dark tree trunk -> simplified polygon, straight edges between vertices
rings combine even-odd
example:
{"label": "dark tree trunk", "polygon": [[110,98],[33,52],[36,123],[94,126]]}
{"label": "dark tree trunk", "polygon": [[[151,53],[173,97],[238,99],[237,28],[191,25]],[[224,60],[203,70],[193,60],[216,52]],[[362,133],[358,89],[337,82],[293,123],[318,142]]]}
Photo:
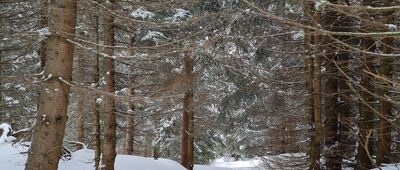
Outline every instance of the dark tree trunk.
{"label": "dark tree trunk", "polygon": [[[337,66],[340,70],[338,73],[338,86],[337,111],[340,119],[339,126],[339,143],[338,154],[340,155],[339,160],[347,160],[341,163],[345,164],[352,161],[354,152],[355,152],[357,136],[352,130],[356,125],[353,121],[355,120],[356,115],[352,108],[354,105],[352,97],[351,97],[353,93],[350,87],[351,82],[348,78],[353,78],[352,72],[350,68],[352,67],[351,63],[352,59],[351,54],[346,48],[346,47],[336,43],[337,57]],[[345,32],[349,32],[353,31],[355,21],[351,17],[341,13],[338,13],[337,18],[337,24],[335,24],[335,31]],[[336,38],[348,44],[351,44],[351,38],[347,36],[339,36]]]}
{"label": "dark tree trunk", "polygon": [[[133,149],[134,141],[134,113],[134,103],[130,101],[129,100],[126,104],[127,113],[128,115],[126,118],[126,136],[124,150],[123,152],[126,154],[131,155],[134,153],[134,147]],[[133,96],[134,94],[134,89],[133,85],[134,81],[132,77],[133,76],[129,76],[128,87],[127,86],[128,90],[127,95],[129,96]],[[131,37],[130,45],[133,49],[134,45],[134,38],[136,37]],[[135,55],[134,54],[134,51],[130,49],[128,51],[128,55],[131,56]],[[133,74],[133,69],[132,72]]]}
{"label": "dark tree trunk", "polygon": [[[191,163],[194,161],[190,160],[193,158],[193,148],[192,150],[193,142],[193,133],[191,133],[193,130],[190,125],[193,120],[191,120],[193,115],[191,106],[192,108],[193,93],[191,89],[191,88],[185,93],[184,97],[183,114],[182,136],[181,145],[181,163],[184,167],[188,169],[192,169],[193,168]],[[185,53],[184,61],[185,73],[189,75],[192,74],[193,70],[193,62],[189,55]]]}
{"label": "dark tree trunk", "polygon": [[[95,164],[95,170],[99,170],[100,162],[101,151],[100,128],[100,103],[96,101],[100,96],[96,95],[95,94],[93,99],[92,99],[94,103],[93,114],[93,125],[94,131],[93,133],[95,156],[94,160]],[[100,78],[99,61],[99,56],[98,54],[94,54],[93,65],[93,83],[95,88],[99,87]],[[93,14],[92,18],[93,36],[93,41],[97,44],[99,44],[99,30],[98,32],[99,26],[98,18],[97,14]],[[95,45],[94,48],[96,53],[99,53],[99,46]],[[96,9],[98,8],[93,8]]]}
{"label": "dark tree trunk", "polygon": [[44,74],[47,78],[43,83],[39,94],[38,105],[37,121],[34,128],[34,134],[25,169],[28,170],[57,170],[59,160],[61,153],[67,118],[67,113],[68,99],[70,88],[64,81],[71,81],[72,77],[73,51],[73,45],[65,40],[65,37],[69,38],[75,34],[76,12],[76,0],[60,0],[58,1],[51,1],[51,14],[49,17],[49,29],[51,33],[47,39],[46,58]]}
{"label": "dark tree trunk", "polygon": [[[324,102],[325,116],[326,116],[324,133],[325,147],[324,155],[326,160],[326,168],[334,170],[337,169],[341,169],[341,162],[340,157],[338,154],[339,149],[337,145],[339,141],[338,130],[338,114],[337,110],[338,88],[338,80],[336,76],[338,75],[338,71],[335,63],[337,60],[337,54],[336,56],[337,49],[333,40],[328,36],[324,36],[323,47],[324,51],[322,55],[323,55],[325,66],[326,71],[324,76],[325,82]],[[330,11],[326,11],[323,17],[323,27],[328,30],[335,31],[337,28],[336,22],[338,14],[336,11],[328,10]],[[337,0],[330,0],[331,3],[337,3]]]}
{"label": "dark tree trunk", "polygon": [[[389,122],[388,120],[391,120],[393,115],[391,111],[392,107],[391,103],[386,100],[380,100],[381,105],[380,112],[381,116],[385,117],[388,119],[380,118],[379,125],[377,151],[377,165],[381,165],[383,163],[391,163],[393,160],[391,153],[392,136],[391,135],[393,126],[392,125],[393,122]],[[380,76],[391,79],[393,76],[393,57],[381,57],[381,67]],[[389,54],[393,52],[393,47],[392,49],[394,39],[391,37],[387,37],[382,40],[384,45],[383,47],[383,51],[385,54]],[[385,96],[389,96],[389,90],[393,85],[388,82],[382,82],[380,89],[380,96],[385,98]],[[383,19],[384,19],[383,23],[392,24],[394,21],[394,12],[383,12]],[[384,0],[384,5],[389,6],[393,5],[391,0]],[[383,30],[386,31],[392,31],[390,30]]]}
{"label": "dark tree trunk", "polygon": [[[84,107],[85,97],[83,92],[78,90],[77,93],[76,112],[77,119],[76,130],[77,141],[83,143],[85,143],[84,138],[85,140],[85,118],[86,114],[84,112]],[[83,64],[84,56],[84,52],[82,48],[76,48],[75,51],[75,55],[77,58],[77,62],[76,81],[83,83],[84,79],[84,68]],[[83,145],[78,145],[78,149],[82,149]],[[83,32],[81,32],[79,36],[81,37],[83,36]]]}
{"label": "dark tree trunk", "polygon": [[[115,99],[111,96],[105,95],[104,106],[104,128],[103,161],[106,170],[114,170],[114,166],[116,154],[115,148],[116,146],[116,121],[115,117],[114,108]],[[114,19],[112,14],[106,11],[104,17],[104,45],[108,47],[105,47],[104,53],[109,56],[104,58],[104,72],[105,82],[104,91],[110,93],[114,93],[115,89],[115,78],[114,59],[110,58],[113,54],[113,48],[108,46],[114,46],[114,27],[113,25]],[[109,9],[113,10],[115,5],[113,0],[110,0],[110,4]]]}
{"label": "dark tree trunk", "polygon": [[[376,107],[374,103],[378,100],[370,93],[375,93],[375,89],[373,83],[374,79],[366,72],[370,72],[375,73],[374,60],[375,57],[368,54],[363,53],[361,61],[361,69],[362,67],[361,79],[360,86],[361,84],[360,95],[361,96],[360,103],[359,129],[357,154],[356,158],[357,162],[357,169],[370,169],[374,167],[373,165],[374,163],[372,159],[374,146],[374,141],[373,137],[374,133],[374,124],[375,114],[372,108]],[[374,52],[376,50],[375,41],[374,39],[367,37],[363,37],[362,40],[361,48],[366,51],[370,51]],[[374,30],[374,26],[367,22],[363,22],[361,28],[363,32],[369,32]],[[361,3],[366,6],[376,6],[372,0],[365,0]],[[365,13],[367,15],[363,17],[367,19],[373,18],[374,14]]]}
{"label": "dark tree trunk", "polygon": [[[305,32],[304,44],[304,48],[306,53],[305,59],[305,63],[307,70],[307,77],[308,81],[306,83],[307,95],[306,99],[307,103],[307,109],[311,118],[310,123],[312,129],[311,132],[311,138],[309,146],[309,151],[310,162],[309,169],[314,170],[319,170],[321,165],[320,164],[320,157],[321,149],[320,151],[321,131],[321,65],[319,53],[319,36],[307,29]],[[304,1],[304,12],[306,16],[306,24],[311,26],[313,18],[317,22],[319,22],[319,14],[314,9],[314,3],[308,1]],[[315,63],[314,60],[314,56],[315,58]]]}

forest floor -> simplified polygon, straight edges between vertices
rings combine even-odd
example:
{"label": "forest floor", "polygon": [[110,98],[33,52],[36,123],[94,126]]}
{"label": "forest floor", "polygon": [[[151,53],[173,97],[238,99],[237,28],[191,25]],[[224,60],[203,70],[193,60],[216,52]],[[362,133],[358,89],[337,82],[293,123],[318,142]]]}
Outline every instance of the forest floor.
{"label": "forest floor", "polygon": [[[131,170],[132,168],[142,170],[186,170],[178,162],[171,160],[162,158],[155,160],[152,158],[148,158],[136,156],[126,155],[117,155],[115,166],[115,170]],[[0,165],[1,169],[12,170],[24,170],[25,165],[27,158],[28,145],[20,144],[2,143],[4,144],[0,144]],[[93,169],[94,164],[93,160],[94,156],[94,151],[89,149],[81,149],[73,152],[69,160],[64,160],[60,161],[58,170],[74,170],[78,169],[83,170],[89,170]],[[239,161],[231,161],[227,162],[222,159],[219,159],[210,165],[195,165],[194,170],[259,170],[261,169],[256,167],[259,161],[255,160]]]}

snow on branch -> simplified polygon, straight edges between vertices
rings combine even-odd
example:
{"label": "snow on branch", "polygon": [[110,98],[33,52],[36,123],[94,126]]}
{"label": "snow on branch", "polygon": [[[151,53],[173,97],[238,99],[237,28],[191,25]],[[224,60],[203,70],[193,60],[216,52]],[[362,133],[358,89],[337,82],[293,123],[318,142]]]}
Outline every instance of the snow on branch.
{"label": "snow on branch", "polygon": [[[396,11],[400,11],[400,6],[396,5],[384,7],[373,7],[369,6],[355,5],[345,5],[332,3],[328,1],[324,0],[315,0],[316,6],[318,2],[320,5],[329,6],[337,8],[345,8],[353,10],[367,11],[380,12],[387,12]],[[324,1],[322,4],[321,1]]]}
{"label": "snow on branch", "polygon": [[131,16],[135,18],[142,18],[143,20],[146,19],[152,19],[155,15],[155,14],[149,11],[148,11],[142,7],[139,7],[139,8],[133,11],[130,15]]}
{"label": "snow on branch", "polygon": [[[320,28],[302,24],[296,21],[292,20],[282,17],[274,15],[249,2],[248,0],[243,0],[243,2],[247,4],[258,11],[259,12],[251,12],[254,14],[267,18],[274,20],[283,24],[285,24],[299,27],[300,28],[312,30],[322,35],[330,35],[345,36],[366,37],[380,37],[389,36],[396,37],[400,36],[400,31],[394,31],[374,32],[344,32],[332,31]],[[325,0],[319,0],[322,4],[320,5],[324,5],[326,4]]]}
{"label": "snow on branch", "polygon": [[173,22],[178,22],[191,17],[192,16],[190,12],[184,9],[183,9],[177,8],[179,9],[175,9],[175,13],[172,17],[168,17],[167,20],[171,20]]}
{"label": "snow on branch", "polygon": [[148,33],[140,39],[142,40],[140,41],[145,41],[147,40],[155,42],[158,44],[162,39],[166,39],[166,37],[163,33],[156,31],[148,31]]}
{"label": "snow on branch", "polygon": [[322,10],[327,2],[326,0],[316,0],[314,7],[316,11],[318,11]]}
{"label": "snow on branch", "polygon": [[44,27],[44,28],[38,30],[37,32],[39,37],[39,41],[41,41],[47,38],[47,36],[49,36],[51,34],[48,27]]}

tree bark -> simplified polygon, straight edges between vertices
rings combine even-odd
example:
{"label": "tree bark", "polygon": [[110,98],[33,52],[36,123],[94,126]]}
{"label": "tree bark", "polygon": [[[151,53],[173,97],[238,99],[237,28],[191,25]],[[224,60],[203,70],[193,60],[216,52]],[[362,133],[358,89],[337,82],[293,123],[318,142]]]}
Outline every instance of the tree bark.
{"label": "tree bark", "polygon": [[[189,142],[193,142],[193,134],[189,132],[191,132],[190,124],[192,115],[192,108],[191,108],[193,97],[193,93],[191,89],[190,89],[186,92],[185,93],[184,97],[183,112],[182,130],[181,149],[181,163],[184,167],[188,169],[192,169],[193,168],[191,164],[192,160],[189,159],[193,158],[193,149],[191,149],[193,144]],[[189,55],[185,53],[184,61],[185,73],[189,75],[192,74],[193,70],[193,62]]]}
{"label": "tree bark", "polygon": [[[392,135],[391,137],[392,129],[392,124],[386,120],[380,117],[379,125],[377,151],[377,165],[379,166],[383,163],[391,163],[392,159],[391,153]],[[380,76],[385,77],[391,79],[393,76],[393,58],[389,57],[381,57],[381,67]],[[391,111],[392,107],[391,103],[385,100],[381,99],[380,102],[381,103],[380,114],[388,119],[392,119],[392,115]],[[393,52],[392,46],[394,38],[388,37],[382,40],[384,45],[383,47],[383,51],[385,54],[389,54]],[[389,96],[389,90],[393,85],[387,82],[382,82],[380,89],[380,96],[382,97]],[[383,15],[384,23],[390,24],[394,22],[394,17],[393,12],[384,12]],[[392,0],[384,0],[384,6],[388,6],[392,5]],[[386,31],[392,31],[390,30],[383,30]]]}
{"label": "tree bark", "polygon": [[[350,88],[348,79],[340,73],[338,77],[339,89],[338,88],[339,97],[337,102],[338,108],[337,106],[337,111],[340,117],[339,129],[339,140],[340,138],[339,148],[340,160],[348,160],[347,163],[352,159],[356,144],[355,134],[351,131],[354,126],[353,121],[355,117],[355,113],[352,110],[352,104],[351,95],[352,93]],[[350,59],[348,52],[340,51],[338,58],[338,63],[337,63],[340,68],[347,76],[351,76],[351,72],[349,68],[350,67],[349,63]]]}
{"label": "tree bark", "polygon": [[[48,11],[49,7],[48,0],[40,0],[41,5],[40,12],[40,19],[39,24],[42,29],[48,27]],[[41,43],[38,54],[39,54],[41,63],[41,69],[44,69],[46,56],[46,49],[47,45],[46,43],[47,39],[43,39]]]}
{"label": "tree bark", "polygon": [[[321,123],[321,66],[319,52],[319,36],[307,29],[305,32],[304,44],[304,48],[306,53],[305,63],[307,71],[307,76],[308,81],[306,83],[307,95],[306,99],[307,105],[307,109],[309,113],[310,117],[311,133],[311,137],[308,154],[310,158],[310,162],[309,169],[314,170],[320,170],[320,157]],[[319,13],[314,12],[314,4],[308,1],[304,1],[304,12],[306,16],[306,24],[311,25],[312,18],[317,22],[319,22]],[[313,57],[317,58],[316,59],[315,63]],[[316,74],[314,78],[314,73]]]}
{"label": "tree bark", "polygon": [[[359,136],[358,143],[359,141],[358,149],[358,153],[356,158],[357,160],[357,169],[369,169],[373,168],[372,157],[373,150],[372,139],[372,131],[374,127],[373,125],[374,115],[374,111],[369,107],[373,107],[373,103],[375,100],[373,96],[366,91],[362,89],[361,94],[362,100],[360,105]],[[374,88],[371,82],[372,78],[367,75],[366,73],[362,73],[361,86],[370,92],[374,92]],[[362,70],[369,71],[373,70],[373,56],[364,55],[362,66]],[[364,40],[363,46],[368,47],[374,44],[374,40]]]}
{"label": "tree bark", "polygon": [[[129,155],[133,155],[134,151],[133,144],[134,146],[134,117],[133,112],[135,108],[134,107],[134,103],[129,101],[126,104],[127,111],[128,115],[126,118],[126,137],[125,142],[124,153]],[[129,76],[128,87],[127,86],[128,90],[127,95],[132,96],[134,95],[133,83],[134,81],[132,78],[132,76]],[[130,46],[130,47],[134,47],[135,40],[134,38],[136,37],[131,37]],[[133,56],[134,54],[133,50],[129,49],[128,52],[129,56]]]}
{"label": "tree bark", "polygon": [[[324,133],[325,147],[324,155],[326,160],[326,168],[334,170],[337,169],[341,169],[341,162],[340,158],[338,154],[338,118],[337,108],[338,90],[338,81],[336,77],[338,73],[337,67],[335,65],[337,58],[336,54],[337,50],[333,41],[330,37],[326,36],[324,37],[325,41],[323,42],[324,46],[323,48],[324,50],[323,54],[325,59],[325,67],[326,71],[324,76],[325,82],[325,93],[324,100],[325,118],[326,116]],[[323,25],[326,29],[331,31],[335,30],[337,26],[335,22],[338,15],[336,11],[331,10],[326,12],[325,11]],[[331,3],[337,3],[337,0],[330,0]]]}
{"label": "tree bark", "polygon": [[[371,108],[375,107],[374,104],[376,100],[373,95],[369,94],[375,92],[373,82],[373,78],[363,71],[373,72],[374,74],[375,70],[373,63],[375,57],[364,53],[362,56],[361,66],[362,70],[361,76],[361,80],[360,84],[362,88],[360,92],[361,97],[359,123],[358,145],[356,158],[357,162],[357,169],[373,169],[373,162],[372,157],[374,145],[373,137],[374,121],[375,116],[374,112]],[[366,37],[365,36],[362,40],[361,48],[366,51],[375,51],[376,48],[374,39]],[[363,23],[362,28],[364,32],[369,32],[375,28],[369,23]],[[372,0],[365,0],[361,3],[366,6],[375,6]],[[372,18],[371,14],[367,14],[366,18]]]}
{"label": "tree bark", "polygon": [[[194,166],[194,132],[194,114],[193,109],[190,110],[189,121],[189,126],[188,147],[188,152],[189,166],[189,170],[193,170]],[[190,90],[189,91],[191,97],[191,101],[194,101],[193,100],[193,92],[194,91]],[[192,106],[192,102],[191,103]]]}
{"label": "tree bark", "polygon": [[[76,131],[77,141],[83,143],[85,143],[84,139],[85,137],[85,123],[84,104],[85,100],[84,95],[82,91],[77,91],[77,99],[76,108],[77,124]],[[77,64],[76,81],[83,83],[84,79],[84,65],[83,67],[84,54],[83,56],[84,51],[80,48],[76,48],[75,50],[77,58]],[[83,145],[77,145],[78,149],[82,149]],[[83,36],[83,32],[79,34],[81,35],[79,36]]]}
{"label": "tree bark", "polygon": [[51,14],[49,17],[50,22],[49,30],[52,34],[48,36],[47,43],[46,58],[44,74],[47,78],[43,81],[43,85],[40,91],[38,109],[37,120],[34,129],[34,133],[31,147],[29,151],[28,159],[25,168],[27,170],[55,170],[57,169],[62,147],[67,117],[68,98],[70,87],[59,79],[70,81],[72,78],[73,50],[73,45],[65,40],[75,34],[76,14],[76,0],[60,0],[58,1],[51,1]]}
{"label": "tree bark", "polygon": [[[126,104],[128,116],[126,118],[126,136],[124,150],[124,154],[131,155],[133,155],[134,151],[133,149],[134,135],[134,119],[133,114],[134,108],[134,104],[130,102],[127,102]],[[135,93],[133,93],[134,90],[130,88],[128,88],[128,93],[127,95],[131,96]]]}
{"label": "tree bark", "polygon": [[[100,96],[96,95],[95,94],[93,99],[92,99],[94,103],[93,114],[93,118],[94,124],[93,122],[94,130],[93,135],[94,141],[95,159],[94,157],[95,166],[95,170],[99,170],[100,162],[101,150],[100,129],[100,103],[96,101]],[[99,56],[100,55],[96,54],[92,57],[94,57],[93,62],[93,84],[95,88],[99,87],[100,78],[99,61]],[[93,14],[92,18],[93,34],[93,39],[96,44],[99,44],[99,27],[98,16],[97,14]],[[99,46],[95,45],[94,49],[96,53],[99,53]]]}
{"label": "tree bark", "polygon": [[[350,68],[352,67],[351,62],[352,58],[351,55],[350,50],[346,50],[346,47],[336,43],[337,66],[340,70],[337,75],[338,79],[337,113],[340,119],[338,132],[339,134],[339,145],[338,149],[339,159],[342,164],[348,163],[352,161],[356,146],[356,134],[352,132],[353,127],[356,126],[353,122],[356,116],[352,108],[353,104],[351,95],[354,94],[351,90],[350,86],[350,82],[347,76],[351,78],[354,77]],[[352,17],[346,15],[338,12],[337,18],[337,24],[335,24],[335,31],[348,32],[352,31],[355,22],[353,21]],[[348,44],[351,44],[351,38],[348,36],[337,36],[337,40],[338,39]]]}
{"label": "tree bark", "polygon": [[[116,146],[116,121],[115,117],[114,108],[115,99],[111,96],[104,95],[104,128],[103,161],[106,170],[114,170],[114,166],[116,154],[115,148]],[[114,46],[114,28],[113,24],[114,20],[113,15],[106,11],[105,10],[104,19],[104,45],[106,46],[104,52],[106,55],[111,56],[113,55],[113,49],[109,46]],[[104,91],[110,93],[114,93],[115,89],[115,78],[114,59],[105,56],[104,60],[105,82]],[[115,5],[113,0],[109,0],[110,4],[109,9],[113,10]]]}

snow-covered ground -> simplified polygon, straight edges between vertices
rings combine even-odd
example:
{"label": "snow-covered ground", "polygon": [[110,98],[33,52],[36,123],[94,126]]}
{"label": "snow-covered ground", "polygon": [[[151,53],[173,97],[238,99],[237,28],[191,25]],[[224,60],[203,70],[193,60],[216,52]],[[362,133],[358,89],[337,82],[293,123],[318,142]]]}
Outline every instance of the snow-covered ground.
{"label": "snow-covered ground", "polygon": [[244,160],[235,161],[227,159],[219,158],[221,159],[216,159],[211,165],[212,167],[225,168],[237,170],[260,170],[260,168],[256,167],[262,162],[258,159],[254,159]]}
{"label": "snow-covered ground", "polygon": [[[397,164],[383,164],[381,168],[380,169],[384,170],[399,170],[400,168],[400,163],[395,163]],[[372,170],[380,170],[378,169],[380,168],[376,168],[374,169]]]}
{"label": "snow-covered ground", "polygon": [[[179,163],[172,160],[161,158],[155,161],[153,158],[149,158],[127,155],[118,155],[116,159],[115,168],[117,170],[130,170],[133,168],[143,170],[186,170]],[[7,142],[0,145],[0,170],[24,170],[25,162],[26,164],[28,145],[18,144],[13,145]],[[261,170],[264,169],[256,166],[261,165],[262,161],[258,159],[254,159],[237,161],[232,161],[220,158],[216,160],[210,165],[195,165],[194,170]],[[59,166],[59,170],[74,170],[78,169],[83,170],[92,170],[94,165],[93,159],[94,155],[94,151],[89,149],[83,149],[72,153],[71,159],[67,161],[60,161]],[[400,169],[400,164],[390,164],[388,165],[383,165],[380,169],[387,170],[396,170]]]}
{"label": "snow-covered ground", "polygon": [[[172,160],[166,159],[161,158],[157,160],[150,158],[141,157],[137,156],[123,155],[118,155],[116,159],[115,168],[117,170],[131,170],[132,168],[136,169],[145,170],[186,170],[180,164]],[[13,145],[9,143],[0,144],[0,169],[9,170],[24,170],[24,166],[26,162],[27,157],[27,153],[28,147],[20,144]],[[72,153],[71,159],[67,161],[60,161],[58,170],[74,170],[78,169],[83,170],[89,170],[93,169],[94,164],[93,159],[94,155],[94,151],[89,149],[83,149]],[[195,170],[260,170],[254,167],[258,164],[258,161],[251,160],[249,161],[238,161],[226,162],[221,159],[215,161],[212,165],[195,165]]]}

